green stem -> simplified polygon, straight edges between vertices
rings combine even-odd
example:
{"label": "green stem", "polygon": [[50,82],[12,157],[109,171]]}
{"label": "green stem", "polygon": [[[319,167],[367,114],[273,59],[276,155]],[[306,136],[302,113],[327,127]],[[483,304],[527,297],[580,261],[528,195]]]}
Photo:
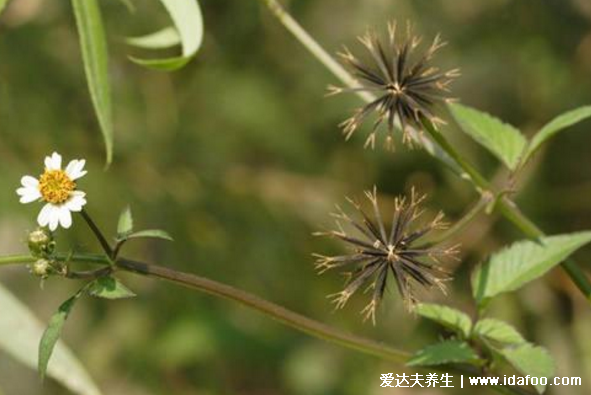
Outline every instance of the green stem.
{"label": "green stem", "polygon": [[121,249],[125,243],[126,243],[127,239],[122,239],[124,240],[117,240],[117,241],[113,249],[111,256],[112,260],[116,260],[120,253]]}
{"label": "green stem", "polygon": [[[409,353],[393,348],[378,342],[350,334],[314,320],[244,291],[206,278],[187,273],[180,272],[168,268],[121,258],[115,263],[119,269],[142,275],[159,279],[239,303],[264,314],[288,326],[314,337],[327,341],[374,356],[399,363],[405,363],[412,357]],[[531,395],[531,392],[519,387],[512,387],[498,386],[494,389],[503,394],[520,395]],[[479,374],[469,367],[453,366],[433,369],[471,375]]]}
{"label": "green stem", "polygon": [[68,270],[64,277],[69,279],[82,280],[94,280],[103,277],[107,276],[113,273],[114,269],[113,265],[109,265],[98,269],[86,271],[72,271]]}
{"label": "green stem", "polygon": [[[431,122],[424,120],[423,123],[425,131],[461,166],[464,171],[469,174],[477,188],[483,193],[492,189],[488,181],[466,161],[434,126]],[[525,234],[528,238],[537,239],[546,235],[534,222],[529,219],[509,197],[503,196],[497,204],[497,208],[505,218],[511,222]],[[588,301],[591,301],[591,283],[586,273],[571,259],[567,259],[561,263],[562,267],[582,293]]]}
{"label": "green stem", "polygon": [[473,183],[480,191],[482,193],[490,190],[490,184],[448,141],[443,134],[440,133],[429,120],[423,118],[422,123],[424,128],[433,140],[452,158],[473,181]]}
{"label": "green stem", "polygon": [[[411,354],[363,337],[353,335],[309,318],[254,295],[231,286],[189,273],[185,273],[164,267],[126,259],[120,257],[115,264],[115,268],[110,266],[93,271],[75,273],[68,278],[77,279],[93,279],[101,275],[106,275],[115,269],[158,279],[225,299],[236,302],[259,312],[285,325],[314,337],[340,345],[363,353],[398,363],[404,364],[409,360]],[[107,264],[112,262],[105,256],[86,254],[58,254],[55,259],[75,262]],[[33,263],[37,258],[27,255],[13,255],[0,257],[0,263]],[[451,366],[447,367],[443,366],[432,369],[448,372],[474,376],[479,373],[470,367]],[[495,390],[501,393],[513,395],[531,395],[531,392],[519,387],[510,387],[496,386]]]}
{"label": "green stem", "polygon": [[230,286],[205,278],[191,274],[176,271],[168,268],[120,258],[116,263],[117,267],[123,270],[163,280],[189,288],[199,290],[215,296],[234,301],[260,312],[282,323],[312,336],[385,359],[400,363],[404,363],[409,357],[408,353],[394,349],[381,343],[355,336],[331,327],[261,298]]}
{"label": "green stem", "polygon": [[[425,130],[458,164],[470,176],[481,193],[493,193],[489,182],[484,179],[479,172],[475,169],[466,161],[463,158],[447,140],[433,125],[429,120],[423,120],[423,125]],[[519,207],[507,196],[503,196],[497,204],[497,208],[505,218],[511,222],[524,233],[527,237],[535,239],[545,236],[545,233],[521,211]],[[570,258],[560,264],[588,301],[591,301],[591,283],[585,272]]]}
{"label": "green stem", "polygon": [[[357,86],[356,81],[345,68],[324,50],[318,43],[283,7],[277,0],[260,0],[267,6],[272,13],[287,30],[295,36],[302,45],[345,85],[350,86]],[[356,93],[364,100],[369,101],[373,101],[373,95],[367,92],[360,91]]]}
{"label": "green stem", "polygon": [[[57,260],[63,262],[67,261],[83,263],[96,264],[108,264],[109,260],[103,255],[89,254],[57,254],[53,257]],[[18,255],[12,255],[0,256],[0,265],[23,264],[32,263],[36,262],[39,258],[29,255],[25,255],[22,254]]]}
{"label": "green stem", "polygon": [[485,210],[492,200],[492,195],[489,193],[484,193],[481,197],[466,214],[464,214],[460,220],[454,222],[453,226],[437,235],[426,240],[425,245],[435,245],[450,239],[456,235],[472,222],[476,216]]}
{"label": "green stem", "polygon": [[[406,352],[398,350],[378,342],[344,332],[289,310],[283,307],[241,290],[206,278],[187,273],[180,272],[168,268],[121,258],[116,261],[116,268],[133,273],[156,278],[236,302],[258,311],[282,323],[312,336],[348,347],[368,354],[399,363],[404,363],[411,356]],[[110,260],[103,256],[80,254],[69,255],[65,254],[59,254],[55,258],[63,261],[69,258],[73,262],[109,264]],[[0,257],[0,264],[20,264],[36,262],[37,258],[27,255],[12,255]],[[81,275],[72,278],[95,278],[96,271],[77,273]],[[106,267],[101,272],[107,274],[110,267]]]}
{"label": "green stem", "polygon": [[107,257],[111,258],[113,254],[113,250],[103,234],[99,228],[86,211],[87,210],[82,210],[81,213],[82,216],[93,233],[99,242]]}
{"label": "green stem", "polygon": [[36,261],[38,259],[31,256],[25,255],[9,255],[5,256],[1,256],[0,259],[0,266],[5,265],[17,264],[21,264],[32,263]]}
{"label": "green stem", "polygon": [[[306,32],[276,0],[258,0],[263,2],[284,27],[318,60],[341,81],[349,87],[356,87],[355,79],[319,45],[317,41]],[[461,168],[473,181],[472,185],[477,189],[480,194],[493,193],[490,184],[449,142],[429,121],[424,121],[425,129],[430,136]],[[540,229],[520,211],[518,207],[507,197],[503,197],[499,202],[497,207],[504,216],[531,238],[538,238],[545,235]],[[563,261],[562,266],[585,297],[591,302],[591,283],[586,275],[573,260]],[[365,92],[358,92],[359,96],[367,102],[374,100],[374,96]],[[445,165],[450,165],[442,160]]]}

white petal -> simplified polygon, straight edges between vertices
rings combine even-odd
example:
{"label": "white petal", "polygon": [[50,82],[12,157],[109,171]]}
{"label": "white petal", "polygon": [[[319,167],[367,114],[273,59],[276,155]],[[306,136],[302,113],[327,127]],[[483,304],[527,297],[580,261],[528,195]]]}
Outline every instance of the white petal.
{"label": "white petal", "polygon": [[80,178],[84,176],[84,175],[88,172],[83,170],[85,165],[85,160],[72,160],[68,165],[65,170],[65,171],[69,177],[73,180],[79,179]]}
{"label": "white petal", "polygon": [[70,211],[67,207],[66,205],[63,205],[58,208],[58,212],[59,222],[62,227],[66,229],[70,228],[72,224],[72,217]]}
{"label": "white petal", "polygon": [[65,169],[65,172],[70,176],[73,171],[78,165],[78,160],[76,160],[74,159],[69,162]]}
{"label": "white petal", "polygon": [[54,152],[50,157],[46,157],[45,160],[45,168],[49,170],[60,170],[61,168],[62,158],[58,153]]}
{"label": "white petal", "polygon": [[85,198],[85,194],[83,192],[77,191],[72,194],[72,195],[70,199],[65,203],[66,207],[71,211],[76,212],[80,212],[85,204],[87,203]]}
{"label": "white petal", "polygon": [[70,194],[73,196],[85,197],[86,195],[86,193],[82,191],[78,190],[74,191]]}
{"label": "white petal", "polygon": [[59,206],[56,206],[52,205],[50,210],[49,221],[49,229],[52,231],[56,230],[58,226],[60,217],[60,210]]}
{"label": "white petal", "polygon": [[37,200],[41,198],[41,194],[40,192],[37,188],[24,187],[17,189],[17,193],[20,197],[20,203],[26,204]]}
{"label": "white petal", "polygon": [[86,165],[86,160],[82,159],[81,158],[78,162],[78,172],[82,172],[87,173],[84,171],[85,163]]}
{"label": "white petal", "polygon": [[76,170],[78,167],[78,160],[71,160],[68,164],[65,169],[66,174],[72,179],[74,180],[76,178],[74,178],[76,174]]}
{"label": "white petal", "polygon": [[50,217],[52,210],[53,205],[49,203],[47,203],[42,209],[39,214],[37,220],[39,225],[43,227],[47,226],[48,225],[50,221]]}
{"label": "white petal", "polygon": [[37,188],[38,188],[39,183],[37,179],[31,176],[25,175],[27,176],[22,177],[21,182],[22,186],[26,187]]}

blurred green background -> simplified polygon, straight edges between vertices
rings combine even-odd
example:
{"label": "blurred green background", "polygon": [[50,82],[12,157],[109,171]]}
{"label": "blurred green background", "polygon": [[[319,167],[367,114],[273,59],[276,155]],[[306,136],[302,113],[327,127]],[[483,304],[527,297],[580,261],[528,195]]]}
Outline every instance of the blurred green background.
{"label": "blurred green background", "polygon": [[[88,194],[88,209],[105,230],[114,231],[120,209],[131,204],[138,227],[164,227],[176,242],[137,241],[124,254],[226,282],[337,327],[412,351],[439,338],[440,329],[405,313],[394,289],[379,312],[377,327],[362,323],[358,312],[368,300],[356,295],[345,309],[334,313],[325,295],[338,291],[343,279],[335,273],[317,276],[310,253],[340,251],[341,245],[311,236],[312,232],[330,224],[329,211],[346,196],[362,196],[362,191],[377,185],[385,201],[415,186],[430,196],[427,204],[431,210],[443,209],[453,221],[477,198],[470,186],[457,179],[424,152],[398,146],[396,152],[362,150],[366,130],[359,131],[351,141],[345,143],[337,126],[360,102],[354,97],[324,98],[327,84],[338,82],[287,33],[258,0],[201,0],[206,26],[205,42],[196,59],[178,73],[164,74],[143,69],[127,61],[128,54],[141,54],[122,43],[125,36],[146,34],[170,23],[159,2],[135,2],[138,10],[132,15],[118,0],[101,1],[109,40],[116,129],[115,158],[111,169],[103,172],[104,148],[87,90],[69,1],[13,0],[0,18],[0,254],[25,250],[22,242],[33,227],[39,206],[21,206],[15,194],[21,176],[41,171],[43,157],[56,149],[67,159],[87,157],[89,174],[79,184]],[[382,389],[379,377],[385,372],[402,373],[405,368],[307,337],[240,306],[149,279],[125,277],[139,298],[118,302],[84,299],[71,316],[63,335],[106,394],[280,394],[293,395],[424,394],[455,393],[441,389]],[[410,20],[427,40],[439,32],[449,43],[436,60],[442,67],[460,67],[463,75],[453,86],[453,94],[465,103],[501,117],[530,135],[553,116],[591,101],[591,3],[587,0],[364,0],[300,0],[289,3],[294,17],[333,54],[344,44],[359,50],[356,39],[369,25],[383,30],[389,20]],[[584,387],[552,387],[549,394],[589,394],[591,389],[591,309],[560,269],[512,295],[500,298],[491,307],[491,315],[512,322],[531,340],[548,347],[557,361],[558,376],[582,376]],[[518,202],[549,234],[591,229],[591,125],[585,122],[554,139],[523,175]],[[511,225],[495,216],[481,216],[456,240],[464,245],[448,298],[433,292],[424,296],[474,313],[468,281],[472,268],[490,252],[522,237]],[[46,321],[61,302],[80,285],[69,281],[49,280],[43,290],[22,266],[0,270],[0,280]],[[50,381],[42,388],[36,374],[0,352],[0,394],[64,394],[65,389]],[[491,178],[498,174],[496,161],[468,138],[450,130],[450,138]],[[58,233],[61,249],[99,250],[79,217],[71,231]],[[591,249],[576,254],[580,265],[589,268]]]}

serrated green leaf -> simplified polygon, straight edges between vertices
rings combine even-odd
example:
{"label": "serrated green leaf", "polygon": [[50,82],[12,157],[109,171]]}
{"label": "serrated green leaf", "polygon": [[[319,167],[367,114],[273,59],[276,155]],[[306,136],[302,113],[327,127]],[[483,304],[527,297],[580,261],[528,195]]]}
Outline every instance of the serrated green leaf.
{"label": "serrated green leaf", "polygon": [[528,343],[517,330],[507,323],[496,319],[486,318],[476,322],[474,329],[474,333],[484,340],[494,342],[505,345],[511,345]]}
{"label": "serrated green leaf", "polygon": [[162,59],[141,59],[133,56],[129,58],[136,63],[146,67],[158,70],[167,71],[175,70],[182,67],[193,58],[202,44],[203,34],[203,22],[200,8],[196,0],[160,0],[170,15],[180,38],[182,49],[182,56]]}
{"label": "serrated green leaf", "polygon": [[146,35],[138,37],[130,37],[125,40],[127,44],[137,47],[151,49],[163,49],[172,47],[181,44],[181,39],[175,27],[168,27],[159,31]]}
{"label": "serrated green leaf", "polygon": [[529,144],[526,155],[524,156],[523,160],[524,164],[541,146],[544,143],[559,132],[565,129],[590,117],[591,117],[591,106],[583,106],[560,115],[545,125],[533,138]]}
{"label": "serrated green leaf", "polygon": [[462,363],[477,364],[479,363],[479,359],[477,355],[466,342],[455,340],[451,340],[430,345],[419,351],[407,362],[407,366],[433,366],[450,363]]}
{"label": "serrated green leaf", "polygon": [[102,277],[93,281],[88,287],[87,291],[90,295],[95,297],[113,300],[131,298],[137,295],[114,277],[108,276],[106,277]]}
{"label": "serrated green leaf", "polygon": [[526,146],[526,140],[519,130],[512,126],[503,122],[496,118],[488,114],[466,106],[455,103],[449,105],[450,110],[455,119],[463,131],[488,150],[504,163],[509,169],[514,170],[517,166]]}
{"label": "serrated green leaf", "polygon": [[119,217],[118,223],[117,232],[119,238],[124,238],[133,231],[133,219],[130,207],[128,205],[121,213]]}
{"label": "serrated green leaf", "polygon": [[[0,316],[0,348],[26,366],[32,369],[38,369],[38,352],[39,340],[42,336],[44,329],[44,324],[21,302],[2,286],[0,284],[0,305],[2,309]],[[58,341],[54,348],[52,360],[47,369],[46,375],[51,377],[73,393],[81,395],[100,395],[100,391],[88,373],[72,352],[62,341]]]}
{"label": "serrated green leaf", "polygon": [[423,317],[436,322],[452,330],[466,338],[470,336],[471,326],[472,328],[472,322],[469,316],[460,311],[447,306],[433,304],[421,303],[414,310],[417,314]]}
{"label": "serrated green leaf", "polygon": [[[497,350],[515,369],[525,376],[528,375],[535,377],[545,377],[550,378],[554,376],[555,372],[555,365],[553,359],[546,349],[530,344],[524,344],[514,347],[508,347]],[[535,389],[540,395],[545,391],[545,386],[536,384]]]}
{"label": "serrated green leaf", "polygon": [[45,377],[49,362],[50,359],[56,344],[60,337],[64,325],[76,301],[77,301],[81,294],[80,292],[79,292],[67,300],[59,307],[57,312],[52,316],[39,344],[38,359],[38,371],[42,379]]}
{"label": "serrated green leaf", "polygon": [[107,159],[107,164],[111,164],[113,153],[113,132],[111,96],[108,69],[108,56],[106,38],[103,26],[100,9],[97,0],[72,0],[73,9],[80,38],[81,49],[85,72],[91,98],[105,142]]}
{"label": "serrated green leaf", "polygon": [[154,229],[152,230],[146,230],[135,232],[132,233],[127,236],[127,239],[140,238],[155,238],[162,239],[170,241],[173,241],[173,238],[166,232],[162,230]]}
{"label": "serrated green leaf", "polygon": [[499,294],[515,290],[527,283],[541,276],[564,260],[575,251],[591,241],[591,231],[545,237],[533,241],[528,240],[517,242],[495,254],[484,264],[477,268],[472,278],[474,297],[480,303]]}

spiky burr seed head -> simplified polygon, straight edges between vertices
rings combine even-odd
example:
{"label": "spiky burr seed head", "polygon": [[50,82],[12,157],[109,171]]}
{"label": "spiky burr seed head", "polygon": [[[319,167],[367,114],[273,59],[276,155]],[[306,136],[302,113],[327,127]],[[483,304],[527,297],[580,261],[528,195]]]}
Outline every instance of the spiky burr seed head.
{"label": "spiky burr seed head", "polygon": [[[408,310],[412,310],[417,301],[415,294],[415,286],[429,288],[436,287],[445,292],[445,281],[450,280],[448,273],[441,267],[441,258],[454,257],[457,252],[457,247],[442,248],[432,245],[417,243],[434,229],[443,229],[447,226],[443,220],[443,213],[438,213],[430,222],[417,227],[417,221],[423,212],[419,207],[425,196],[419,196],[413,189],[409,197],[399,197],[395,199],[391,226],[388,232],[379,208],[376,188],[371,192],[364,193],[372,206],[373,218],[366,214],[360,203],[347,199],[357,212],[359,218],[353,218],[339,207],[333,215],[336,219],[337,229],[316,234],[330,236],[344,241],[352,250],[349,254],[334,256],[327,256],[316,254],[316,268],[320,274],[333,269],[346,269],[347,282],[343,290],[331,296],[337,308],[342,308],[353,294],[366,284],[367,290],[373,290],[370,302],[362,311],[365,320],[370,319],[375,325],[375,312],[383,297],[389,276],[394,278],[399,292]],[[354,231],[348,232],[343,225]]]}
{"label": "spiky burr seed head", "polygon": [[365,146],[375,147],[376,134],[380,125],[386,122],[388,131],[385,142],[388,149],[392,149],[396,118],[402,131],[402,142],[411,146],[413,141],[411,128],[421,132],[423,118],[436,125],[444,122],[434,114],[433,108],[436,104],[453,100],[448,97],[449,85],[453,79],[459,76],[459,70],[455,69],[443,72],[431,65],[434,54],[446,44],[438,34],[431,44],[422,53],[418,53],[422,38],[413,35],[411,25],[407,23],[406,34],[399,34],[396,23],[390,23],[388,27],[388,39],[385,44],[372,29],[358,39],[370,53],[371,62],[363,63],[346,48],[338,55],[356,78],[358,85],[350,88],[329,86],[329,95],[348,92],[366,92],[373,95],[374,99],[363,107],[357,109],[351,117],[340,124],[347,140],[371,114],[375,114],[376,118],[370,133],[365,142]]}

